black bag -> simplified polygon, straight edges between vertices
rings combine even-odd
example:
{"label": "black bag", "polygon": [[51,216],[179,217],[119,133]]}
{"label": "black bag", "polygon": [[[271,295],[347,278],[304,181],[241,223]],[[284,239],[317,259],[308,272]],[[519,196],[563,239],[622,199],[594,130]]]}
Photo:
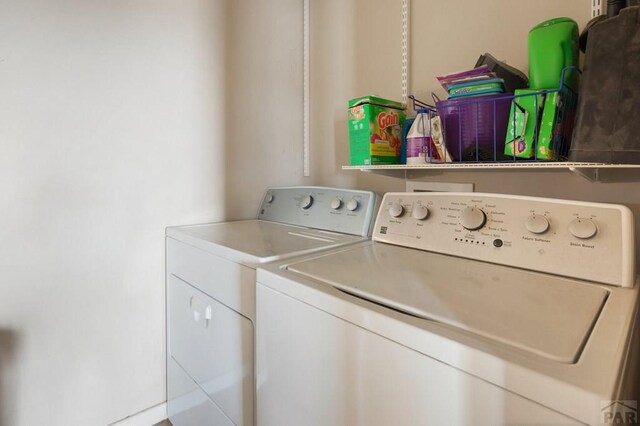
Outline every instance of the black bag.
{"label": "black bag", "polygon": [[584,67],[579,93],[576,122],[569,155],[569,161],[640,164],[640,7],[629,7],[621,10],[618,16],[599,23],[590,30],[587,42]]}

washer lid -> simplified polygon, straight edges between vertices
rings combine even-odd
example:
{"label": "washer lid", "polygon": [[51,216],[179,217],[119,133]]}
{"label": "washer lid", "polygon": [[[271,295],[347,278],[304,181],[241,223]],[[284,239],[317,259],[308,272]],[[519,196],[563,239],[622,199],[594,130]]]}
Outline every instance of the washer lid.
{"label": "washer lid", "polygon": [[373,243],[289,265],[288,270],[331,285],[357,296],[427,320],[435,321],[564,363],[576,363],[609,293],[605,288],[588,283],[470,260],[378,243]]}
{"label": "washer lid", "polygon": [[310,253],[327,248],[335,247],[366,240],[362,237],[272,222],[257,220],[240,221],[167,228],[167,235],[178,240],[234,261],[253,267],[257,264],[271,261],[294,255]]}

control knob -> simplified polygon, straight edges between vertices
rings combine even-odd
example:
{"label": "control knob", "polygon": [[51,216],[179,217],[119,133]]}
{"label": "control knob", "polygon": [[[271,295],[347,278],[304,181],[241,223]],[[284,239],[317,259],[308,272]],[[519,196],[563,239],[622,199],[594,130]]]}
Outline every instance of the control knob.
{"label": "control knob", "polygon": [[547,218],[541,215],[531,214],[527,219],[525,223],[525,228],[530,232],[534,234],[542,234],[546,232],[549,228],[549,222]]}
{"label": "control knob", "polygon": [[388,211],[390,215],[391,216],[395,218],[402,216],[404,212],[404,210],[403,206],[399,203],[393,203],[389,209]]}
{"label": "control knob", "polygon": [[589,239],[596,235],[597,231],[597,228],[594,222],[589,219],[581,218],[574,218],[569,224],[568,229],[571,234],[577,238],[582,239]]}
{"label": "control knob", "polygon": [[339,209],[342,205],[342,201],[338,198],[334,198],[331,202],[330,207],[335,210]]}
{"label": "control knob", "polygon": [[485,225],[486,221],[486,214],[482,209],[474,207],[467,207],[462,210],[460,217],[460,224],[466,229],[471,231],[480,229]]}
{"label": "control knob", "polygon": [[306,210],[306,209],[310,208],[313,203],[314,200],[312,196],[311,195],[307,195],[302,199],[301,204],[301,208]]}
{"label": "control knob", "polygon": [[270,193],[266,195],[265,201],[268,203],[272,203],[274,199],[274,196]]}
{"label": "control knob", "polygon": [[353,198],[352,199],[348,201],[346,206],[349,211],[355,211],[359,207],[359,203],[357,199]]}
{"label": "control knob", "polygon": [[427,218],[429,214],[429,212],[428,208],[422,205],[415,205],[413,208],[412,213],[412,217],[415,219],[419,220],[423,220]]}

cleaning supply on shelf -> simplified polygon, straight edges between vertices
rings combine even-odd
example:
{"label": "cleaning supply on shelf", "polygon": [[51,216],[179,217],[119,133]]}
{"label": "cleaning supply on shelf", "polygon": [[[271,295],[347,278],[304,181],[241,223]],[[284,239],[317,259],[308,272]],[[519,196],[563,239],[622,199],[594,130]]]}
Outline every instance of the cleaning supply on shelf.
{"label": "cleaning supply on shelf", "polygon": [[423,164],[427,161],[425,157],[428,148],[432,149],[431,126],[431,122],[427,113],[419,113],[416,117],[407,135],[407,139],[406,164]]}
{"label": "cleaning supply on shelf", "polygon": [[489,94],[504,93],[504,82],[502,79],[494,78],[489,79],[485,79],[473,81],[467,81],[449,85],[448,93],[450,99],[468,96],[475,96]]}
{"label": "cleaning supply on shelf", "polygon": [[419,113],[416,117],[407,135],[407,143],[406,164],[413,165],[434,162],[452,162],[452,155],[447,151],[444,145],[443,137],[440,119],[437,115],[432,116],[428,113]]}
{"label": "cleaning supply on shelf", "polygon": [[410,117],[405,120],[403,125],[402,132],[401,147],[400,164],[407,164],[407,136],[412,125],[416,117]]}
{"label": "cleaning supply on shelf", "polygon": [[640,164],[640,121],[638,117],[638,105],[640,105],[640,59],[640,6],[623,8],[617,16],[606,20],[595,25],[590,29],[585,54],[584,66],[579,93],[576,123],[569,156],[570,161]]}
{"label": "cleaning supply on shelf", "polygon": [[489,53],[486,53],[480,56],[476,64],[476,68],[478,67],[485,66],[499,78],[503,80],[504,88],[504,92],[512,93],[516,90],[526,88],[528,87],[528,77],[521,71],[507,64],[506,62],[498,60]]}
{"label": "cleaning supply on shelf", "polygon": [[566,158],[567,153],[565,144],[570,136],[570,129],[568,135],[564,127],[566,118],[563,112],[568,110],[562,103],[563,98],[560,92],[554,91],[543,93],[531,90],[518,90],[512,104],[507,132],[505,148],[505,155],[518,158],[542,160],[557,160],[561,157]]}
{"label": "cleaning supply on shelf", "polygon": [[534,156],[537,160],[556,160],[561,156],[566,157],[566,152],[561,152],[562,146],[560,135],[555,133],[556,129],[562,129],[561,125],[562,115],[558,114],[558,110],[560,107],[561,97],[559,92],[547,92],[544,96],[543,108],[539,125],[537,145],[536,144]]}
{"label": "cleaning supply on shelf", "polygon": [[[543,22],[531,29],[528,36],[529,66],[529,89],[556,89],[560,87],[562,70],[567,67],[576,66],[578,62],[578,24],[570,18],[555,18]],[[565,83],[572,87],[576,87],[575,81],[577,73],[568,71],[565,75]]]}
{"label": "cleaning supply on shelf", "polygon": [[504,80],[496,77],[495,73],[491,72],[487,66],[485,65],[473,69],[449,74],[437,77],[441,85],[448,93],[450,99],[452,99],[469,96],[476,96],[503,93],[505,89]]}
{"label": "cleaning supply on shelf", "polygon": [[450,154],[453,161],[496,161],[504,159],[504,147],[510,108],[512,97],[504,94],[489,95],[451,99],[436,102],[436,109],[441,122],[444,139],[444,145]]}
{"label": "cleaning supply on shelf", "polygon": [[441,85],[448,92],[448,99],[497,94],[505,92],[504,79],[496,77],[495,73],[491,72],[485,64],[481,66],[470,70],[448,74],[437,78]]}
{"label": "cleaning supply on shelf", "polygon": [[450,73],[442,76],[437,76],[436,78],[443,88],[448,91],[450,85],[467,81],[487,79],[496,77],[496,75],[490,71],[486,65],[484,65],[479,67],[468,70]]}
{"label": "cleaning supply on shelf", "polygon": [[440,162],[450,162],[454,160],[451,155],[446,148],[444,143],[444,139],[442,129],[441,121],[439,116],[436,115],[431,118],[431,134],[434,151],[433,152],[437,155],[433,155],[432,159],[435,158]]}
{"label": "cleaning supply on shelf", "polygon": [[520,89],[515,92],[515,96],[511,104],[507,128],[504,154],[513,157],[530,159],[535,156],[535,149],[538,138],[538,131],[540,128],[538,120],[542,111],[544,99],[543,95],[536,90],[528,89]]}
{"label": "cleaning supply on shelf", "polygon": [[349,108],[348,113],[350,160],[350,165],[365,165],[398,164],[400,160],[400,153],[402,134],[402,127],[406,118],[405,107],[402,103],[374,96],[366,96],[350,100],[348,104]]}

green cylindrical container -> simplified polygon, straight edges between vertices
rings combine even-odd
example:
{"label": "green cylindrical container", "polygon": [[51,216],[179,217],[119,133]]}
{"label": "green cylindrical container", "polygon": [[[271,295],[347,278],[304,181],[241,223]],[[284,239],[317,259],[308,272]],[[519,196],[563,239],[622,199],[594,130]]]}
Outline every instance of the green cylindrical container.
{"label": "green cylindrical container", "polygon": [[[560,85],[562,69],[569,66],[578,65],[578,24],[570,18],[555,18],[541,23],[530,30],[528,39],[529,59],[529,84],[531,89],[557,89]],[[565,73],[565,83],[575,87],[575,72]]]}

